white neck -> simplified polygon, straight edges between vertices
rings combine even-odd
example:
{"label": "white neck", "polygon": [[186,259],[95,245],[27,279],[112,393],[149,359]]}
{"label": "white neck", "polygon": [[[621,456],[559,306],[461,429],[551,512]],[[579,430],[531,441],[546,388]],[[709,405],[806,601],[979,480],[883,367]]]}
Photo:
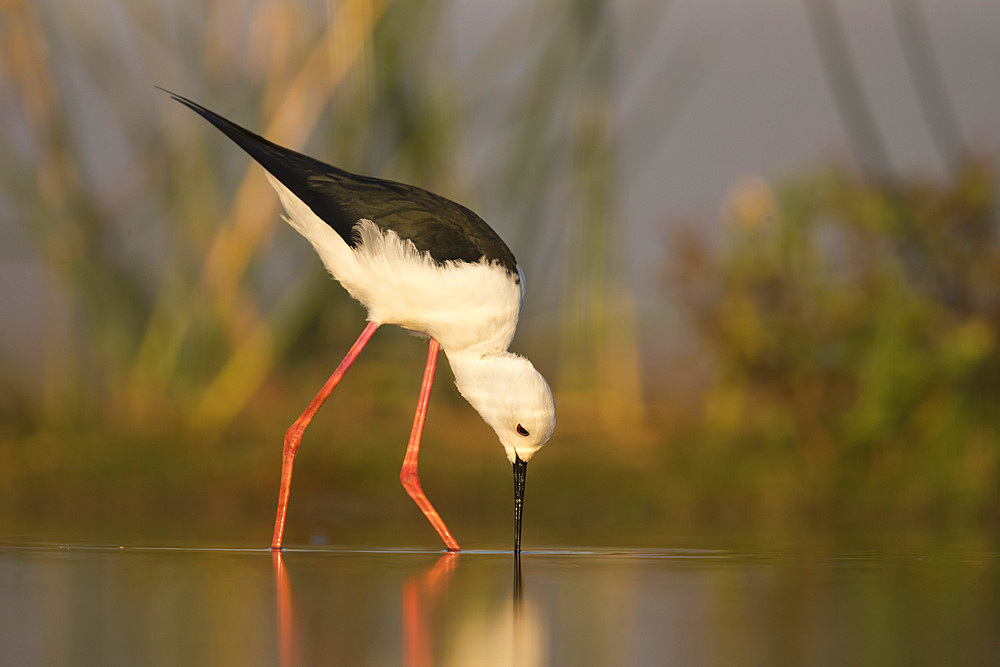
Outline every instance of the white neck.
{"label": "white neck", "polygon": [[495,366],[504,364],[508,361],[521,358],[506,350],[491,346],[475,346],[456,351],[444,348],[454,375],[456,384],[461,394],[483,415],[483,403],[488,401],[487,397],[493,394],[499,380],[491,371]]}

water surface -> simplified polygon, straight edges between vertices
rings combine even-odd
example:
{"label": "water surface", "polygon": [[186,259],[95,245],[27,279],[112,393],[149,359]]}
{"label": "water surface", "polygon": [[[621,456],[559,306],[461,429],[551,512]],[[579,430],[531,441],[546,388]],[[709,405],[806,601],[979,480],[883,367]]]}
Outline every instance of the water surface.
{"label": "water surface", "polygon": [[1000,658],[1000,575],[996,553],[973,549],[943,549],[919,553],[782,551],[553,549],[524,552],[518,567],[510,552],[471,551],[454,554],[415,550],[289,550],[278,556],[265,549],[125,548],[73,545],[0,545],[0,636],[4,664],[198,664],[241,665],[324,664],[573,664],[996,664]]}

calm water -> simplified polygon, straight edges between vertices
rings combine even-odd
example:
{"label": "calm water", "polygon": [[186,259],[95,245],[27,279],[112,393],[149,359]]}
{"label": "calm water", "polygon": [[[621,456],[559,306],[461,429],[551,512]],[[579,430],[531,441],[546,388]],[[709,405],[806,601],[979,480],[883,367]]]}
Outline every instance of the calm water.
{"label": "calm water", "polygon": [[522,554],[519,583],[511,553],[471,552],[292,550],[273,557],[270,551],[0,545],[0,663],[13,665],[110,664],[196,664],[241,665],[326,664],[500,665],[685,664],[997,664],[1000,659],[1000,570],[996,553],[971,549],[944,549],[923,553],[743,553],[720,550],[534,551]]}

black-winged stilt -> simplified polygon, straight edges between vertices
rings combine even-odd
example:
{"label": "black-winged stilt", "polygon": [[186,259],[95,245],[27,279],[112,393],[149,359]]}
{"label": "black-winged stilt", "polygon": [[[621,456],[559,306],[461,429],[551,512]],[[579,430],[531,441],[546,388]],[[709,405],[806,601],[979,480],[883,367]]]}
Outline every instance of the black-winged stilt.
{"label": "black-winged stilt", "polygon": [[379,326],[392,323],[430,337],[429,350],[414,421],[400,476],[403,486],[439,534],[450,552],[461,549],[423,492],[417,472],[418,451],[439,349],[443,348],[453,370],[458,390],[496,432],[514,472],[515,553],[520,551],[521,518],[527,461],[551,438],[555,424],[555,404],[548,384],[527,359],[509,352],[523,298],[523,275],[507,245],[480,217],[463,206],[421,188],[376,178],[356,175],[272,143],[184,97],[164,91],[211,122],[263,167],[285,210],[285,220],[311,243],[328,271],[368,310],[368,325],[313,401],[285,433],[282,470],[272,549],[281,549],[294,459],[306,427]]}

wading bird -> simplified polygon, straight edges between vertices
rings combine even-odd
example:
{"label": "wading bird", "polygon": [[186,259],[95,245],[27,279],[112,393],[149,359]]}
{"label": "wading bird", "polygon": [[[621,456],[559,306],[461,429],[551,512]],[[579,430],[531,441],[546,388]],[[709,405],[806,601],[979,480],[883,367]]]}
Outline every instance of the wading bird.
{"label": "wading bird", "polygon": [[279,499],[271,549],[281,549],[294,460],[306,427],[379,326],[392,323],[431,339],[415,417],[400,476],[403,485],[451,552],[461,548],[424,494],[417,473],[419,446],[439,351],[442,347],[453,371],[459,392],[495,431],[511,463],[514,476],[514,552],[519,552],[526,463],[551,438],[555,425],[555,404],[548,384],[528,360],[508,351],[523,300],[523,275],[511,251],[492,228],[469,209],[424,189],[386,180],[353,174],[270,142],[186,98],[164,91],[206,119],[250,155],[265,171],[285,210],[284,219],[311,243],[327,270],[368,312],[368,325],[321,390],[285,434]]}

